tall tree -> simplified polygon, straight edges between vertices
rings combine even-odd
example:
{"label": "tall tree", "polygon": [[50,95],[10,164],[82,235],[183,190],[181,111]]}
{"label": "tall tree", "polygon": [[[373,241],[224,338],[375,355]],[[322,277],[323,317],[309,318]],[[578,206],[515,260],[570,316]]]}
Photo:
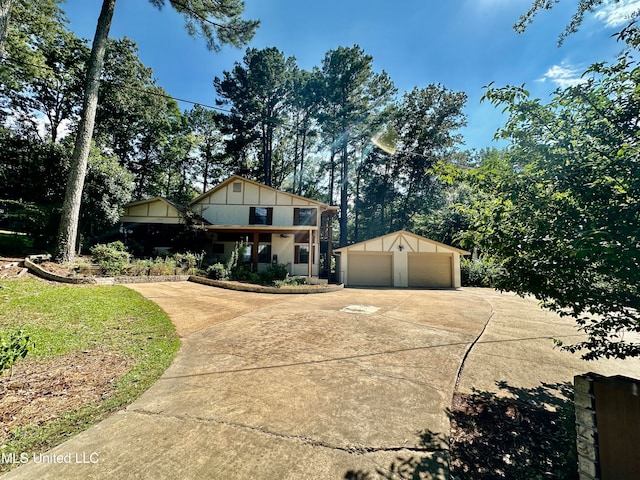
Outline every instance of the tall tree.
{"label": "tall tree", "polygon": [[9,25],[12,6],[13,0],[0,0],[0,59],[4,54],[4,46],[6,37]]}
{"label": "tall tree", "polygon": [[452,154],[461,142],[461,136],[457,131],[467,123],[462,110],[466,101],[466,93],[451,91],[441,85],[432,84],[422,89],[415,88],[411,91],[404,94],[398,110],[399,114],[395,126],[398,133],[398,150],[395,156],[398,163],[396,174],[397,190],[404,193],[399,209],[394,216],[398,224],[396,229],[409,227],[410,215],[421,210],[420,205],[430,204],[429,200],[437,186],[431,173],[434,166]]}
{"label": "tall tree", "polygon": [[219,114],[207,109],[197,104],[193,109],[186,114],[190,130],[195,137],[196,161],[199,172],[197,175],[198,182],[202,184],[202,192],[207,191],[213,183],[221,179],[222,167],[221,159],[222,155],[222,136],[218,124]]}
{"label": "tall tree", "polygon": [[572,352],[583,350],[583,359],[640,356],[640,344],[632,335],[640,331],[640,240],[638,226],[640,222],[640,142],[640,69],[635,62],[640,37],[636,29],[624,31],[622,37],[633,48],[612,65],[595,64],[584,76],[586,82],[558,92],[550,105],[531,99],[523,88],[509,87],[489,90],[484,97],[507,108],[509,119],[501,134],[513,143],[507,153],[510,163],[483,175],[492,199],[479,212],[476,240],[479,246],[501,260],[504,270],[498,286],[523,294],[535,295],[546,306],[562,315],[573,317],[587,339],[565,347]]}
{"label": "tall tree", "polygon": [[302,195],[304,186],[305,161],[310,145],[310,139],[317,137],[316,119],[322,100],[322,77],[318,69],[311,72],[304,70],[295,70],[293,78],[293,91],[290,107],[294,131],[293,162],[293,192]]}
{"label": "tall tree", "polygon": [[253,145],[257,146],[260,169],[259,177],[266,185],[279,187],[279,184],[273,185],[274,156],[278,135],[286,117],[286,108],[290,99],[293,76],[295,69],[295,58],[285,58],[283,53],[275,48],[272,47],[260,50],[254,48],[248,49],[243,60],[243,64],[237,63],[231,72],[224,72],[222,79],[216,78],[213,83],[220,98],[219,105],[230,105],[232,110],[229,122],[236,125],[242,125],[243,133],[248,141],[242,148],[249,148]]}
{"label": "tall tree", "polygon": [[323,131],[333,140],[331,148],[331,163],[333,169],[334,161],[334,152],[339,156],[340,174],[340,245],[346,245],[348,234],[349,196],[351,167],[350,155],[362,155],[354,150],[363,136],[372,137],[371,123],[392,99],[396,90],[386,73],[375,74],[372,67],[373,58],[365,53],[358,45],[352,47],[343,47],[327,52],[322,63],[322,72],[325,84],[324,97],[324,109],[321,120]]}
{"label": "tall tree", "polygon": [[[79,215],[83,187],[97,107],[100,75],[103,65],[105,49],[115,6],[117,0],[103,0],[88,65],[82,114],[77,134],[65,196],[60,227],[58,235],[56,257],[64,263],[74,260]],[[185,17],[187,30],[191,34],[201,33],[206,38],[208,49],[218,50],[222,44],[241,46],[251,39],[258,25],[258,21],[248,21],[241,18],[245,3],[241,0],[227,0],[223,2],[215,0],[169,0],[170,5]],[[152,4],[160,9],[166,4],[165,0],[150,0]]]}
{"label": "tall tree", "polygon": [[14,66],[15,80],[20,79],[21,88],[15,88],[16,84],[3,86],[1,90],[7,101],[3,102],[10,111],[14,119],[25,124],[30,124],[38,133],[38,122],[44,117],[46,121],[46,127],[49,139],[54,143],[58,140],[61,128],[77,120],[81,105],[82,91],[82,80],[89,52],[84,41],[80,40],[72,33],[64,30],[64,26],[60,24],[58,29],[34,39],[32,43],[37,60],[42,65],[33,64],[25,66],[31,72],[26,72],[22,64]]}
{"label": "tall tree", "polygon": [[[0,94],[3,98],[2,105],[7,108],[9,98],[13,92],[23,92],[45,78],[57,74],[51,70],[51,63],[47,64],[47,56],[50,61],[55,55],[52,51],[52,46],[63,41],[63,36],[68,38],[72,35],[66,27],[67,20],[58,5],[56,0],[19,0],[12,5],[12,20],[9,26],[4,46],[5,54],[0,65]],[[60,52],[60,57],[67,54]]]}

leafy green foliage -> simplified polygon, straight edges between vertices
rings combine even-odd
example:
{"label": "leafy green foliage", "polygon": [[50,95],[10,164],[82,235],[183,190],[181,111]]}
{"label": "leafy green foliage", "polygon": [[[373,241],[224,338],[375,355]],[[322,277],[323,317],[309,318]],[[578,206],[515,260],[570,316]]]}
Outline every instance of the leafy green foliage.
{"label": "leafy green foliage", "polygon": [[[533,295],[545,306],[563,315],[573,317],[587,337],[585,341],[563,347],[573,352],[583,350],[584,359],[640,356],[640,344],[632,338],[640,330],[640,240],[638,228],[640,221],[640,166],[637,160],[640,153],[638,114],[640,110],[640,68],[631,60],[635,52],[621,54],[616,64],[595,64],[585,73],[585,82],[558,92],[550,104],[544,106],[539,100],[531,99],[523,88],[511,87],[490,89],[484,97],[495,104],[503,105],[510,117],[500,135],[511,140],[512,145],[505,155],[479,167],[474,176],[488,195],[489,200],[478,210],[475,245],[500,261],[504,271],[496,283],[500,288]],[[625,38],[631,47],[639,33],[630,30]]]}
{"label": "leafy green foliage", "polygon": [[225,265],[220,263],[216,263],[209,266],[206,271],[207,277],[216,280],[224,280],[229,277],[229,273]]}
{"label": "leafy green foliage", "polygon": [[480,256],[474,251],[472,258],[461,258],[460,262],[462,286],[492,287],[496,286],[497,279],[501,272],[501,266],[494,260],[487,256]]}
{"label": "leafy green foliage", "polygon": [[[186,29],[189,34],[195,36],[203,36],[206,40],[207,48],[214,51],[219,51],[224,44],[240,47],[248,43],[252,39],[260,21],[243,19],[244,0],[168,0],[169,4],[178,12],[184,16]],[[166,0],[150,0],[151,4],[160,9],[165,5]]]}
{"label": "leafy green foliage", "polygon": [[288,269],[287,265],[281,264],[271,264],[266,270],[259,272],[260,283],[270,285],[277,281],[282,281],[288,277]]}
{"label": "leafy green foliage", "polygon": [[289,276],[281,280],[276,280],[272,283],[277,287],[296,286],[306,285],[307,281],[306,277],[298,276]]}
{"label": "leafy green foliage", "polygon": [[12,233],[0,233],[0,256],[4,256],[15,257],[13,256],[23,257],[28,254],[37,253],[33,251],[33,242],[26,234]]}
{"label": "leafy green foliage", "polygon": [[110,275],[118,275],[122,274],[129,263],[131,256],[123,242],[117,241],[107,244],[99,244],[91,247],[90,251],[94,260],[102,269],[105,274]]}
{"label": "leafy green foliage", "polygon": [[[568,36],[577,32],[584,20],[586,14],[594,11],[597,7],[608,4],[608,0],[577,0],[577,8],[568,25],[566,26],[565,31],[560,34],[558,44],[561,45]],[[521,16],[514,26],[514,30],[518,33],[523,33],[526,29],[533,21],[537,13],[542,10],[549,10],[561,0],[533,0],[532,4],[529,10]],[[630,24],[634,22],[638,15],[638,11],[629,13],[629,20]],[[617,3],[621,0],[613,0]]]}
{"label": "leafy green foliage", "polygon": [[0,332],[0,375],[6,370],[11,369],[16,362],[20,359],[25,358],[29,351],[35,347],[35,345],[31,337],[22,330],[13,330],[15,331],[4,332]]}

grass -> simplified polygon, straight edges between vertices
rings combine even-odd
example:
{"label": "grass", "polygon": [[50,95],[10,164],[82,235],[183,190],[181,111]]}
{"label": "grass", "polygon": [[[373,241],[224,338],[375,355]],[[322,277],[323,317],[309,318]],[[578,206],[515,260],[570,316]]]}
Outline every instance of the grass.
{"label": "grass", "polygon": [[[179,349],[179,341],[170,319],[157,305],[131,290],[120,286],[61,286],[30,279],[0,282],[0,330],[20,328],[31,337],[37,347],[26,358],[45,361],[53,357],[97,348],[101,348],[126,356],[131,360],[132,368],[117,382],[113,393],[99,402],[84,405],[42,425],[30,425],[12,432],[10,440],[0,448],[3,454],[41,451],[52,447],[103,419],[107,415],[128,405],[153,384],[170,364]],[[0,472],[9,469],[10,465],[0,465]]]}
{"label": "grass", "polygon": [[33,240],[26,235],[21,233],[2,230],[0,230],[0,256],[22,256],[33,251]]}

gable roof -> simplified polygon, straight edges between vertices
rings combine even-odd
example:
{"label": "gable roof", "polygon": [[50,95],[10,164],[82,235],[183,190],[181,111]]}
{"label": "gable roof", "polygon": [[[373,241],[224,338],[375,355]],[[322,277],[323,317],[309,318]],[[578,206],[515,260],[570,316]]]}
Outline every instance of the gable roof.
{"label": "gable roof", "polygon": [[171,201],[163,197],[156,197],[130,202],[122,206],[124,207],[129,207],[141,205],[154,202],[159,201],[166,204],[180,212],[185,209]]}
{"label": "gable roof", "polygon": [[193,206],[199,203],[204,199],[221,189],[236,181],[242,181],[256,186],[262,189],[266,189],[280,194],[289,196],[301,201],[308,202],[317,206],[322,210],[338,210],[338,207],[329,205],[318,201],[280,190],[265,185],[238,175],[234,174],[219,184],[207,191],[197,197],[188,204],[189,207]]}
{"label": "gable roof", "polygon": [[461,255],[469,255],[470,252],[439,242],[430,239],[405,230],[401,230],[384,235],[343,247],[333,250],[336,252],[345,252],[349,250],[363,251],[367,251],[367,245],[382,243],[381,245],[389,245],[383,249],[389,252],[396,244],[400,245],[403,240],[409,249],[408,251],[414,251],[411,246],[414,245],[419,249],[420,242],[428,243],[434,246],[436,251],[440,249],[457,253]]}

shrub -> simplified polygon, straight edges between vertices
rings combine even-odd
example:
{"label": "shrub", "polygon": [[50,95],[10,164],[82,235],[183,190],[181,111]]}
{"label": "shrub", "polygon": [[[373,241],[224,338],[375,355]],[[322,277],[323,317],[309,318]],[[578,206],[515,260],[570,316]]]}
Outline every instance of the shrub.
{"label": "shrub", "polygon": [[[229,272],[229,279],[235,281],[250,281],[250,276],[252,273],[247,266],[241,265],[234,268],[231,268]],[[259,277],[257,277],[257,281],[255,283],[259,283]]]}
{"label": "shrub", "polygon": [[267,284],[272,284],[276,281],[280,281],[286,279],[288,276],[288,270],[287,265],[281,264],[274,264],[259,274],[259,279],[260,283]]}
{"label": "shrub", "polygon": [[288,277],[282,280],[275,280],[274,285],[278,287],[291,286],[295,286],[306,285],[307,281],[306,277],[298,276],[291,276],[293,277]]}
{"label": "shrub", "polygon": [[90,251],[94,260],[102,269],[104,274],[111,275],[120,275],[125,269],[129,263],[131,256],[128,252],[126,247],[121,241],[117,241],[107,244],[98,244],[91,248]]}
{"label": "shrub", "polygon": [[176,270],[176,262],[171,258],[167,258],[157,257],[152,263],[149,268],[149,276],[163,276],[174,275]]}
{"label": "shrub", "polygon": [[187,274],[191,274],[195,273],[196,267],[201,266],[204,256],[204,252],[200,254],[196,254],[189,252],[185,253],[177,253],[172,256],[176,266],[184,273]]}
{"label": "shrub", "polygon": [[146,276],[149,274],[149,270],[153,262],[149,260],[134,260],[126,268],[124,274],[132,276]]}
{"label": "shrub", "polygon": [[207,268],[206,273],[207,277],[216,280],[224,280],[228,278],[229,274],[225,265],[219,263],[215,263]]}
{"label": "shrub", "polygon": [[490,257],[479,256],[474,252],[471,259],[462,258],[460,262],[461,269],[462,285],[467,286],[493,287],[497,278],[500,274],[501,270],[500,266],[495,260]]}
{"label": "shrub", "polygon": [[0,375],[5,371],[3,370],[11,369],[17,360],[25,357],[30,350],[35,346],[29,335],[24,333],[22,330],[10,331],[6,334],[0,334]]}

